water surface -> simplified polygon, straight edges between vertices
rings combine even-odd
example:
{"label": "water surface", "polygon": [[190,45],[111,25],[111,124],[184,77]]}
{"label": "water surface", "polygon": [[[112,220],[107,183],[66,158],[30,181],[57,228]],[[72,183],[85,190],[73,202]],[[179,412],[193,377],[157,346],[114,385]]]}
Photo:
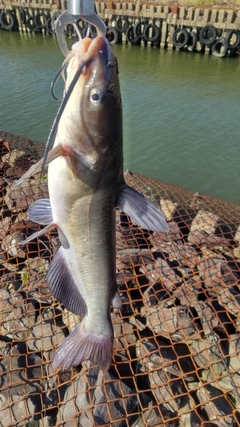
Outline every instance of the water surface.
{"label": "water surface", "polygon": [[[240,62],[238,58],[216,58],[206,55],[127,45],[115,45],[114,49],[118,57],[124,112],[124,144],[125,168],[205,194],[240,203],[239,179],[240,149],[239,141],[240,129],[239,101],[240,97]],[[0,129],[18,135],[45,142],[58,107],[59,103],[51,98],[49,89],[51,82],[63,59],[55,38],[50,36],[28,35],[4,31],[0,31],[0,84],[1,90]]]}

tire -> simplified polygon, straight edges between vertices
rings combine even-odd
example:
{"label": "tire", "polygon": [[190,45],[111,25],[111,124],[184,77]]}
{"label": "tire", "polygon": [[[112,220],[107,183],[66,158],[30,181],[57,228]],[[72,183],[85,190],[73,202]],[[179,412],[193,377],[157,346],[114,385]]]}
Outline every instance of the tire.
{"label": "tire", "polygon": [[[233,29],[235,30],[230,30],[226,35],[225,40],[226,38],[227,48],[231,50],[232,50],[237,48],[240,43],[240,31]],[[236,41],[232,44],[231,45],[231,40],[233,35],[236,35]]]}
{"label": "tire", "polygon": [[172,40],[173,44],[176,48],[180,49],[189,44],[189,34],[185,28],[179,28],[174,31]]}
{"label": "tire", "polygon": [[10,11],[6,10],[8,11],[3,11],[0,16],[0,23],[3,29],[7,30],[11,30],[15,27],[16,23],[16,19],[14,15]]}
{"label": "tire", "polygon": [[33,16],[29,16],[29,17],[26,22],[26,24],[27,28],[31,31],[34,32],[38,31],[38,27],[35,23],[34,21],[34,17]]}
{"label": "tire", "polygon": [[197,29],[193,29],[190,34],[189,44],[187,49],[189,50],[187,51],[193,52],[195,51],[198,39],[198,33]]}
{"label": "tire", "polygon": [[55,29],[53,29],[52,25],[53,25],[51,16],[46,23],[46,29],[49,34],[54,35],[55,33]]}
{"label": "tire", "polygon": [[[42,12],[37,13],[34,17],[34,22],[38,28],[38,29],[42,29],[46,27],[47,22],[49,18],[49,17],[46,13]],[[43,23],[41,19],[41,18],[43,18]]]}
{"label": "tire", "polygon": [[115,28],[111,26],[109,27],[107,27],[106,33],[106,37],[110,44],[114,44],[118,43],[119,39],[119,34],[116,28]]}
{"label": "tire", "polygon": [[68,25],[67,23],[66,30],[66,35],[69,37],[77,37],[77,35],[76,31],[74,27],[70,22]]}
{"label": "tire", "polygon": [[130,28],[129,26],[126,32],[126,38],[128,42],[132,44],[137,43],[141,40],[140,39],[139,37],[135,35],[134,30],[134,26],[130,26]]}
{"label": "tire", "polygon": [[200,43],[204,44],[208,46],[212,45],[215,41],[217,36],[217,29],[212,25],[207,25],[201,29],[199,35],[199,39]]}
{"label": "tire", "polygon": [[[212,48],[212,55],[220,58],[225,57],[227,53],[228,49],[228,45],[226,40],[224,37],[220,37],[222,38],[217,39],[215,43],[213,44],[211,50]],[[221,50],[221,47],[223,47],[223,50]]]}
{"label": "tire", "polygon": [[116,29],[121,33],[125,32],[125,34],[129,27],[129,21],[127,17],[126,16],[124,17],[118,18],[116,21]]}
{"label": "tire", "polygon": [[140,38],[144,38],[144,34],[146,26],[147,26],[147,22],[143,20],[139,21],[134,25],[134,31],[135,35],[139,37]]}
{"label": "tire", "polygon": [[[144,39],[148,42],[154,42],[158,40],[160,36],[160,29],[156,26],[158,25],[151,23],[153,24],[149,24],[145,27],[144,34]],[[149,31],[152,27],[152,37],[149,37]]]}

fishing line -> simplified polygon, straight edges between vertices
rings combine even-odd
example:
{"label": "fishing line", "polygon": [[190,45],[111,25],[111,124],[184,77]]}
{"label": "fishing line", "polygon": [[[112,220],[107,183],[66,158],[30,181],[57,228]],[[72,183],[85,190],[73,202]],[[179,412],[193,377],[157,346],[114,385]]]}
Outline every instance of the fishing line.
{"label": "fishing line", "polygon": [[[56,96],[54,92],[55,86],[60,76],[65,70],[70,60],[75,54],[75,52],[71,51],[70,51],[68,55],[64,61],[61,67],[57,73],[52,83],[51,84],[50,92],[52,96],[55,100],[62,101],[63,99]],[[71,24],[74,28],[77,34],[79,40],[82,40],[82,36],[78,27],[75,22],[72,22]]]}
{"label": "fishing line", "polygon": [[56,96],[54,91],[55,87],[56,84],[60,76],[65,70],[69,62],[74,55],[75,54],[74,52],[70,52],[68,56],[64,61],[61,67],[54,78],[54,79],[51,84],[50,92],[52,96],[55,100],[62,101],[63,99],[64,98],[59,98]]}

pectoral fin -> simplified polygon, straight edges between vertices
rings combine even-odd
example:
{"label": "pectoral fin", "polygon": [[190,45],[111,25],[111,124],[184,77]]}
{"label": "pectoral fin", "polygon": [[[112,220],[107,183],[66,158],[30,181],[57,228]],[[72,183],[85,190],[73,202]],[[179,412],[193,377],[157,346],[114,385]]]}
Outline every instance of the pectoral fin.
{"label": "pectoral fin", "polygon": [[[14,183],[13,188],[14,189],[20,185],[25,179],[28,179],[35,174],[41,170],[43,165],[43,157],[42,159],[38,161],[38,162],[31,166],[29,170],[18,180]],[[62,146],[59,144],[51,150],[48,154],[45,165],[49,164],[52,161],[61,155],[62,155]]]}
{"label": "pectoral fin", "polygon": [[66,260],[63,248],[60,248],[54,257],[50,265],[47,276],[47,280],[49,287],[53,294],[56,299],[63,304],[66,308],[74,313],[83,317],[87,314],[87,307],[85,302],[79,290],[79,286],[75,282],[75,280]]}
{"label": "pectoral fin", "polygon": [[48,199],[41,199],[36,201],[29,207],[28,212],[28,216],[31,221],[44,225],[48,224],[53,223],[52,209],[51,207],[50,200]]}
{"label": "pectoral fin", "polygon": [[118,197],[117,202],[117,207],[131,217],[132,220],[138,225],[145,229],[153,231],[162,232],[168,232],[169,228],[164,214],[161,210],[159,206],[147,198],[137,191],[125,184]]}

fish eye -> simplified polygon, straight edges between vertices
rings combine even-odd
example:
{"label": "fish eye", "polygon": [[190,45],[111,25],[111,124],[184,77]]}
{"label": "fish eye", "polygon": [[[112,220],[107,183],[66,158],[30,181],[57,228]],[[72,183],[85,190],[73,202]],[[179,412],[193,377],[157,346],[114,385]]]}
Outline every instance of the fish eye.
{"label": "fish eye", "polygon": [[92,89],[90,93],[90,100],[92,104],[97,105],[100,103],[101,99],[101,94],[99,90],[97,89]]}
{"label": "fish eye", "polygon": [[99,94],[95,93],[93,94],[92,95],[92,100],[94,101],[98,101],[100,98]]}

